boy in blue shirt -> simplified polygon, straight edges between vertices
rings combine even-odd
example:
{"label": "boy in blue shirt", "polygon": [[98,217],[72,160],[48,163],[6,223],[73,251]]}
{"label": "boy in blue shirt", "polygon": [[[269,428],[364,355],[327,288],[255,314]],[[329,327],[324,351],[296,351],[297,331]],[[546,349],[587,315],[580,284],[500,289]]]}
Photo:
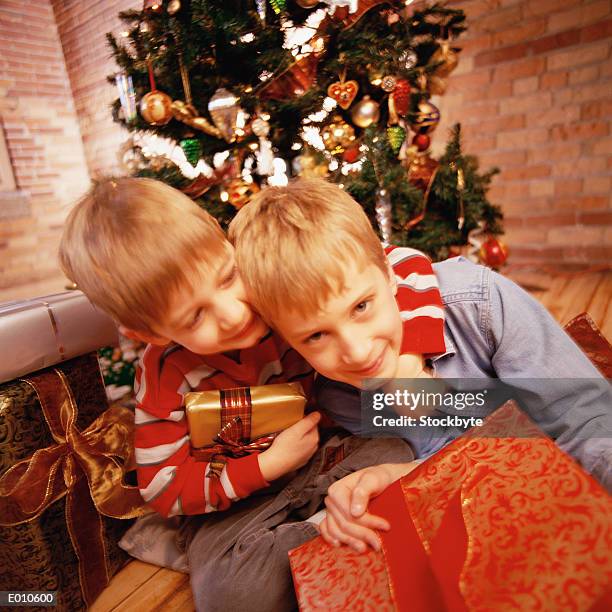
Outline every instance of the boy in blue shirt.
{"label": "boy in blue shirt", "polygon": [[[335,214],[358,215],[364,212],[335,186],[316,181],[297,181],[287,186],[266,189],[238,214],[229,231],[252,305],[318,372],[318,407],[355,435],[362,432],[360,389],[365,378],[414,377],[403,373],[399,363],[394,370],[374,367],[387,339],[400,324],[395,302],[389,299],[383,278],[348,236],[329,234],[326,217]],[[460,257],[433,264],[445,307],[444,331],[446,351],[424,358],[424,371],[419,375],[448,379],[500,378],[528,395],[527,413],[539,426],[608,488],[612,490],[612,400],[609,386],[578,347],[537,301],[505,277]],[[328,515],[321,525],[322,536],[334,544],[344,543],[364,551],[366,542],[377,548],[378,540],[373,529],[386,527],[385,522],[364,512],[369,499],[412,468],[414,464],[375,466],[355,473],[330,486],[327,503]],[[456,427],[426,438],[405,434],[419,459],[428,456],[462,432]],[[489,404],[466,415],[484,417],[492,410]],[[542,384],[542,379],[572,379],[569,384]],[[333,244],[334,259],[328,262],[320,253],[329,252]],[[360,363],[372,368],[359,372]],[[317,190],[317,199],[307,195]],[[329,206],[318,206],[325,199]]]}

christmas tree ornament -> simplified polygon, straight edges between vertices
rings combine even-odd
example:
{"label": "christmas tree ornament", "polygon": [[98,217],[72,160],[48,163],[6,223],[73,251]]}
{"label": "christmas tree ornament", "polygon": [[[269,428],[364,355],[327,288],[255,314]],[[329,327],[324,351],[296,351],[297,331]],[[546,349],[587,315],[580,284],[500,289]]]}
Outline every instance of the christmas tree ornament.
{"label": "christmas tree ornament", "polygon": [[170,96],[160,91],[156,90],[148,93],[141,99],[139,107],[140,113],[147,123],[154,126],[161,126],[166,124],[172,119],[172,102]]}
{"label": "christmas tree ornament", "polygon": [[380,116],[380,109],[379,104],[368,96],[366,96],[354,106],[351,112],[351,117],[354,124],[361,128],[366,128],[377,122]]}
{"label": "christmas tree ornament", "polygon": [[228,195],[228,202],[238,210],[248,203],[253,196],[260,190],[256,183],[246,181],[241,177],[235,177],[229,181],[225,188]]}
{"label": "christmas tree ornament", "polygon": [[296,0],[296,2],[301,8],[308,9],[313,8],[319,4],[321,0]]}
{"label": "christmas tree ornament", "polygon": [[139,109],[142,116],[150,125],[159,126],[167,124],[172,118],[172,99],[166,94],[157,90],[154,77],[151,60],[147,58],[147,65],[151,90],[140,101]]}
{"label": "christmas tree ornament", "polygon": [[128,122],[132,121],[137,117],[136,98],[132,78],[124,72],[120,72],[115,75],[115,81],[118,91],[124,119]]}
{"label": "christmas tree ornament", "polygon": [[125,171],[128,175],[132,175],[146,166],[146,159],[143,154],[141,146],[135,140],[133,136],[130,136],[119,148],[117,154],[117,158],[120,168]]}
{"label": "christmas tree ornament", "polygon": [[286,0],[269,0],[271,6],[274,12],[278,15],[285,11],[286,7]]}
{"label": "christmas tree ornament", "polygon": [[200,158],[202,153],[202,149],[200,141],[192,134],[187,137],[181,140],[179,144],[181,148],[185,154],[186,158],[192,166],[196,166]]}
{"label": "christmas tree ornament", "polygon": [[173,101],[171,106],[172,113],[175,119],[209,135],[218,138],[222,140],[223,136],[219,128],[211,124],[206,118],[199,116],[197,109],[193,106],[192,102],[190,84],[187,70],[183,61],[182,54],[179,53],[179,64],[181,77],[185,95],[185,102],[178,100]]}
{"label": "christmas tree ornament", "polygon": [[437,107],[428,101],[420,101],[417,107],[417,111],[411,117],[410,127],[419,134],[430,134],[437,126],[440,119],[440,113]]}
{"label": "christmas tree ornament", "polygon": [[[462,230],[465,222],[465,209],[463,197],[463,193],[465,189],[465,178],[464,173],[462,168],[457,168],[457,197],[458,205],[457,222],[458,220],[457,226],[459,230]],[[456,167],[456,162],[451,162],[450,166],[453,171]]]}
{"label": "christmas tree ornament", "polygon": [[297,61],[284,71],[277,76],[268,80],[262,88],[258,91],[260,99],[272,99],[281,101],[285,101],[302,95],[309,90],[313,83],[316,75],[319,53],[310,53]]}
{"label": "christmas tree ornament", "polygon": [[416,66],[418,61],[418,57],[414,49],[409,48],[405,50],[399,55],[398,62],[401,67],[406,71],[410,71]]}
{"label": "christmas tree ornament", "polygon": [[387,137],[390,145],[395,155],[398,155],[403,144],[405,139],[406,134],[406,130],[402,127],[398,125],[387,127]]}
{"label": "christmas tree ornament", "polygon": [[506,262],[508,255],[508,248],[503,242],[494,236],[489,236],[482,244],[479,250],[479,257],[482,263],[492,268],[497,269],[501,267]]}
{"label": "christmas tree ornament", "polygon": [[386,93],[390,93],[394,91],[396,87],[398,80],[394,75],[387,75],[382,78],[381,87]]}
{"label": "christmas tree ornament", "polygon": [[181,8],[181,4],[180,0],[170,0],[170,1],[167,6],[167,10],[168,14],[173,15],[175,15],[180,9]]}
{"label": "christmas tree ornament", "polygon": [[356,144],[349,147],[344,151],[342,155],[342,159],[348,163],[354,163],[358,160],[360,155],[359,146]]}
{"label": "christmas tree ornament", "polygon": [[143,9],[145,11],[159,11],[161,7],[163,0],[144,0]]}
{"label": "christmas tree ornament", "polygon": [[358,83],[354,80],[344,81],[345,72],[339,81],[330,84],[327,90],[327,95],[336,101],[342,109],[347,110],[355,99],[359,88]]}
{"label": "christmas tree ornament", "polygon": [[392,229],[392,206],[389,193],[385,188],[380,188],[376,190],[375,207],[375,214],[381,237],[383,246],[386,247],[390,244]]}
{"label": "christmas tree ornament", "polygon": [[221,133],[226,142],[230,143],[236,140],[237,119],[240,108],[237,103],[238,99],[230,92],[224,88],[218,88],[208,102],[208,110],[214,124]]}
{"label": "christmas tree ornament", "polygon": [[264,119],[260,116],[257,116],[251,123],[251,129],[254,134],[260,138],[264,138],[268,136],[270,129],[270,125],[268,121]]}
{"label": "christmas tree ornament", "polygon": [[150,27],[148,21],[144,20],[139,23],[139,24],[138,28],[140,33],[145,34],[149,33],[150,29]]}
{"label": "christmas tree ornament", "polygon": [[436,75],[440,77],[445,77],[450,75],[453,70],[458,66],[458,55],[453,48],[451,48],[449,41],[446,40],[441,43],[439,47],[433,55],[431,59],[432,62],[441,64],[435,70]]}
{"label": "christmas tree ornament", "polygon": [[266,11],[267,5],[266,0],[256,0],[256,7],[258,15],[263,25],[264,23],[265,25],[266,17]]}
{"label": "christmas tree ornament", "polygon": [[305,178],[323,178],[327,176],[328,172],[328,166],[322,158],[322,155],[315,153],[309,149],[308,151],[295,158],[295,162],[294,169],[299,176]]}
{"label": "christmas tree ornament", "polygon": [[340,115],[336,115],[328,125],[321,130],[321,137],[327,150],[335,154],[341,153],[355,141],[355,135],[354,130]]}
{"label": "christmas tree ornament", "polygon": [[430,146],[431,138],[426,134],[416,134],[411,142],[417,147],[418,152],[423,152],[428,150]]}
{"label": "christmas tree ornament", "polygon": [[405,116],[408,114],[410,107],[410,93],[411,91],[409,82],[405,79],[399,79],[391,95],[395,110],[399,116]]}
{"label": "christmas tree ornament", "polygon": [[203,132],[211,136],[221,139],[223,138],[221,131],[215,126],[210,123],[206,118],[199,116],[196,108],[192,105],[176,99],[171,105],[171,110],[175,119],[193,128]]}

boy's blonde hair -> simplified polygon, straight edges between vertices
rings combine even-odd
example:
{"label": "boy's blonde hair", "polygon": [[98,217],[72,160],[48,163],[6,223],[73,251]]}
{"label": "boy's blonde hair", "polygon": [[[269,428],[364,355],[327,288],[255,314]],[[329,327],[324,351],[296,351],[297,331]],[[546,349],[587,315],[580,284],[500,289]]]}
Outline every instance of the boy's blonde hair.
{"label": "boy's blonde hair", "polygon": [[294,311],[304,315],[318,311],[329,298],[345,289],[347,267],[353,262],[362,267],[375,263],[386,275],[387,265],[383,247],[362,207],[342,189],[321,179],[295,179],[286,186],[265,188],[240,210],[230,225],[229,238],[236,248],[237,263],[249,292],[251,303],[270,325],[281,311]]}
{"label": "boy's blonde hair", "polygon": [[215,219],[181,192],[159,181],[146,178],[117,178],[100,181],[77,203],[67,218],[59,250],[60,263],[65,274],[87,295],[90,300],[124,326],[137,331],[151,332],[167,316],[172,291],[191,285],[202,264],[223,256],[228,245],[224,234]]}

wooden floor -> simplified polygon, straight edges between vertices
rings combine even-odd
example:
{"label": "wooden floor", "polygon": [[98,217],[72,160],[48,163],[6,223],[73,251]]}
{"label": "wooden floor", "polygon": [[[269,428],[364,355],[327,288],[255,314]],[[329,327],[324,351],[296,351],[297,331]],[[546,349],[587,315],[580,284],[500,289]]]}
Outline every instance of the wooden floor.
{"label": "wooden floor", "polygon": [[[563,325],[580,313],[587,311],[607,338],[612,340],[612,271],[558,275],[518,271],[507,274],[530,292],[551,312],[558,322]],[[115,576],[107,588],[90,609],[91,612],[117,612],[137,610],[141,612],[170,612],[174,611],[191,612],[194,608],[187,575],[172,571],[134,560]]]}

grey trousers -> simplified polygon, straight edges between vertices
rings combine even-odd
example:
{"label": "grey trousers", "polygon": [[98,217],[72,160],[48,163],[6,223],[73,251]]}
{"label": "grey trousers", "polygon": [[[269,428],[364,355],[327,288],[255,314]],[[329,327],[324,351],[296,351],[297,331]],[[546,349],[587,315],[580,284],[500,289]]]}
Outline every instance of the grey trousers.
{"label": "grey trousers", "polygon": [[191,583],[196,609],[200,612],[282,612],[297,609],[287,552],[318,535],[317,527],[305,520],[324,506],[323,502],[328,488],[332,483],[357,470],[382,463],[401,463],[413,460],[413,454],[409,445],[401,439],[363,439],[343,432],[334,435],[323,444],[307,465],[302,468],[283,486],[270,487],[255,495],[238,502],[226,511],[193,518],[188,530],[187,543]]}

